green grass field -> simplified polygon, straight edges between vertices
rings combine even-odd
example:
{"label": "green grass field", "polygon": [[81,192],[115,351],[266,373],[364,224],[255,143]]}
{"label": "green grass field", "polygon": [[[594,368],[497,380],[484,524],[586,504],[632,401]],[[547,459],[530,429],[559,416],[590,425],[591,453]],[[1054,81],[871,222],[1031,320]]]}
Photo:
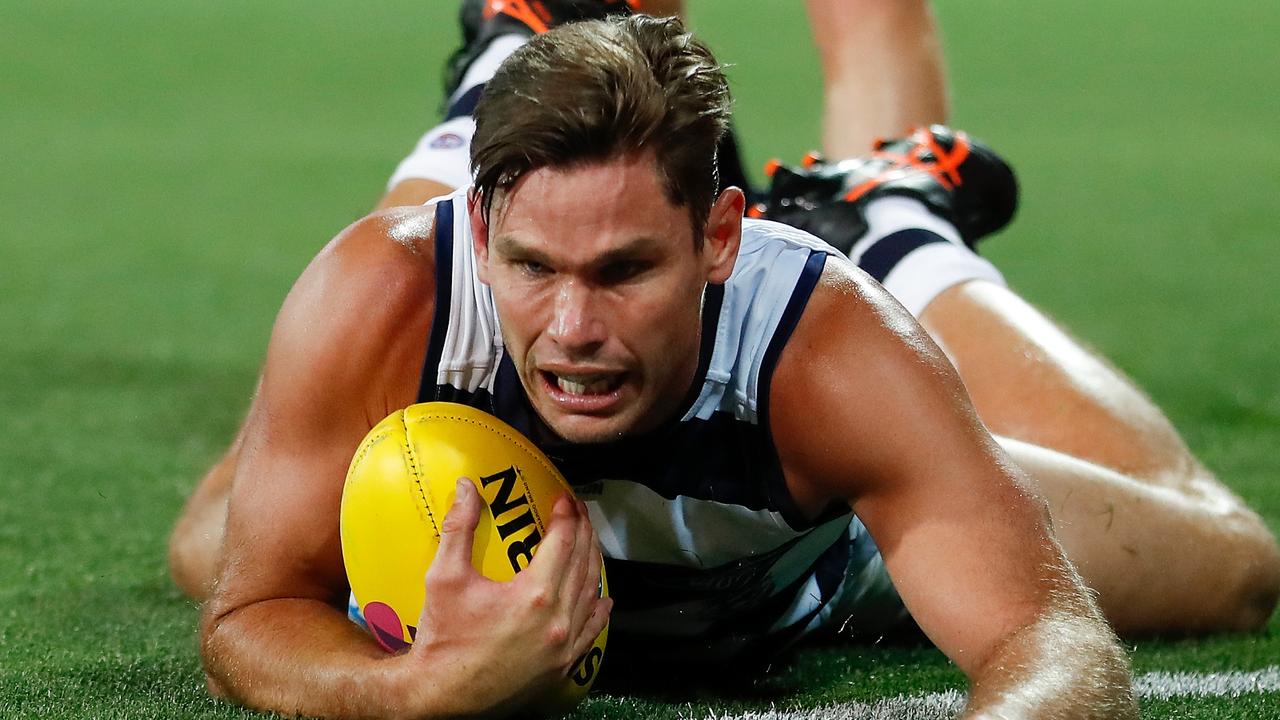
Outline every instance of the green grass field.
{"label": "green grass field", "polygon": [[[0,556],[0,718],[227,718],[253,715],[205,698],[195,643],[196,608],[169,585],[165,567],[166,532],[187,492],[231,436],[247,404],[275,309],[310,254],[374,203],[392,167],[436,116],[440,63],[455,42],[454,1],[345,3],[322,0],[98,3],[58,0],[7,5],[0,23]],[[1168,412],[1199,456],[1280,529],[1280,342],[1276,200],[1280,195],[1279,4],[1255,0],[1016,3],[1009,0],[938,0],[953,82],[954,121],[999,147],[1021,172],[1025,197],[1017,224],[985,248],[1018,289],[1131,373]],[[753,165],[772,155],[793,158],[817,143],[820,82],[798,2],[693,0],[693,23],[734,67],[741,127]],[[839,647],[811,650],[745,695],[636,699],[602,696],[583,705],[582,717],[735,717],[748,710],[799,709],[961,687],[962,676],[928,648]],[[1280,619],[1261,635],[1196,641],[1144,640],[1130,644],[1136,671],[1254,671],[1280,663]],[[1253,692],[1237,698],[1144,699],[1150,718],[1280,718],[1280,695]]]}

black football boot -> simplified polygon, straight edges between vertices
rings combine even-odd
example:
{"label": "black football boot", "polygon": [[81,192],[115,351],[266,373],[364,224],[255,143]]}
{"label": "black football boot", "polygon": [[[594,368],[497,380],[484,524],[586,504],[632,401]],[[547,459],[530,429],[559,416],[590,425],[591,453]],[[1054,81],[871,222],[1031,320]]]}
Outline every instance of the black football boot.
{"label": "black football boot", "polygon": [[1015,176],[1008,164],[986,145],[948,127],[935,125],[917,129],[904,138],[877,142],[873,152],[865,156],[832,163],[810,156],[802,169],[773,164],[768,199],[749,213],[807,230],[848,254],[853,243],[867,231],[864,209],[874,199],[895,195],[915,198],[956,227],[967,246],[973,248],[980,239],[1003,228],[1014,217],[1019,193]]}

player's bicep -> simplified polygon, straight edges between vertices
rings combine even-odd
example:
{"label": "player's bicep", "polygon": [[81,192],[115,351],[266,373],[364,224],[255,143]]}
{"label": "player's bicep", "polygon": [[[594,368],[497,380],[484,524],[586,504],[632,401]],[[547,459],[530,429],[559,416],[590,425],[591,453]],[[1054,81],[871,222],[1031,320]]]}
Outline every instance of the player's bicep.
{"label": "player's bicep", "polygon": [[273,343],[266,376],[247,418],[243,442],[239,450],[229,502],[222,561],[214,601],[228,610],[273,597],[310,597],[332,602],[332,589],[343,581],[336,519],[345,465],[360,436],[355,419],[333,414],[318,400],[307,400],[307,394],[321,393],[323,370],[307,371],[302,377],[272,372],[272,353],[290,351]]}
{"label": "player's bicep", "polygon": [[[221,574],[219,594],[242,593],[236,602],[242,604],[271,597],[304,596],[333,602],[333,588],[343,582],[336,521],[346,463],[360,436],[358,427],[347,433],[355,439],[317,429],[310,443],[285,442],[267,425],[296,419],[282,414],[252,426],[263,429],[261,435],[250,440],[242,450],[229,503],[224,553],[226,563]],[[306,423],[291,427],[289,434],[296,437],[306,432]]]}
{"label": "player's bicep", "polygon": [[1050,535],[1043,502],[989,436],[940,423],[922,426],[920,439],[901,448],[904,459],[913,453],[912,445],[927,443],[931,448],[882,476],[855,499],[852,505],[878,544],[893,582],[913,618],[937,646],[969,673],[975,670],[1010,634],[1040,617],[1054,603],[1054,592],[1067,586],[1060,552]]}
{"label": "player's bicep", "polygon": [[224,612],[274,597],[309,597],[335,603],[345,582],[341,559],[338,519],[343,480],[352,453],[371,426],[392,410],[411,402],[433,308],[430,266],[406,265],[403,247],[385,242],[377,225],[364,220],[337,240],[306,269],[284,302],[273,329],[261,383],[245,425],[229,503],[222,564],[213,602]]}
{"label": "player's bicep", "polygon": [[848,502],[863,521],[883,554],[891,576],[909,611],[929,636],[962,667],[970,671],[1012,631],[1033,621],[1052,600],[1052,589],[1064,580],[1060,554],[1049,534],[1046,515],[1038,496],[978,420],[959,378],[942,353],[912,319],[876,286],[835,266],[833,281],[820,287],[779,363],[772,399],[771,421],[793,495],[815,515],[824,505]]}
{"label": "player's bicep", "polygon": [[1012,632],[1033,622],[1052,606],[1055,588],[1066,587],[1060,551],[1051,538],[1044,504],[1030,483],[980,423],[954,370],[940,353],[925,352],[916,363],[896,362],[882,369],[890,375],[869,386],[870,401],[882,407],[895,403],[899,408],[874,425],[862,426],[862,445],[877,448],[863,459],[861,479],[851,503],[879,546],[892,579],[916,622],[944,652],[966,671],[973,672]]}

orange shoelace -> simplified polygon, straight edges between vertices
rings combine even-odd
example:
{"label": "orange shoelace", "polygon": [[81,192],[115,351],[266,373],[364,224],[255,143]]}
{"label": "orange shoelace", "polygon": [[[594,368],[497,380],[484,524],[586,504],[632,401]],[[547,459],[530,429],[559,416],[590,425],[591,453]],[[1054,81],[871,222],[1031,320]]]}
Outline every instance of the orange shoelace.
{"label": "orange shoelace", "polygon": [[914,169],[930,173],[945,189],[950,190],[963,183],[959,168],[969,155],[970,146],[967,134],[957,131],[953,147],[949,151],[939,145],[931,132],[926,128],[918,128],[909,137],[915,144],[906,154],[877,150],[870,155],[870,159],[887,161],[891,165],[875,177],[869,179],[849,190],[842,199],[851,202],[856,200],[880,184]]}

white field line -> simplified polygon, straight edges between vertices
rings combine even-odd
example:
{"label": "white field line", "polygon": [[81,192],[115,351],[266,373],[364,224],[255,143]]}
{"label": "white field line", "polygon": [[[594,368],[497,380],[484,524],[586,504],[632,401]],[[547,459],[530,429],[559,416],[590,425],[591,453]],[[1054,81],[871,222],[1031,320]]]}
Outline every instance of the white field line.
{"label": "white field line", "polygon": [[[963,708],[965,695],[957,689],[925,694],[896,696],[871,702],[850,702],[804,710],[781,710],[755,711],[738,714],[709,714],[706,720],[944,720],[953,716]],[[1280,665],[1249,672],[1195,673],[1191,672],[1151,672],[1134,679],[1134,693],[1140,698],[1167,699],[1178,697],[1237,697],[1244,694],[1280,692]]]}
{"label": "white field line", "polygon": [[1134,685],[1135,693],[1144,698],[1165,699],[1176,697],[1232,697],[1252,693],[1268,693],[1280,691],[1280,667],[1273,666],[1250,672],[1197,673],[1187,672],[1151,672],[1135,678]]}

